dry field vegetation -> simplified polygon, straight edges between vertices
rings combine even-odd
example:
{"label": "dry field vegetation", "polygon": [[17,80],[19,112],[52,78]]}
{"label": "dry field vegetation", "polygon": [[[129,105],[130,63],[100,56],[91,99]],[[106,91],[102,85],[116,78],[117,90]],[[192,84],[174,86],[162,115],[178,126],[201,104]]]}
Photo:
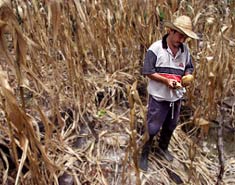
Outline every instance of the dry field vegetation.
{"label": "dry field vegetation", "polygon": [[[229,146],[234,146],[234,128],[235,78],[234,74],[235,42],[235,0],[226,1],[226,5],[223,1],[201,0],[164,1],[142,0],[70,0],[66,1],[58,0],[10,0],[0,0],[0,95],[1,99],[0,104],[1,123],[0,128],[0,184],[35,184],[118,185],[144,184],[149,185],[164,184],[235,184],[235,151],[226,152],[226,135],[232,135]],[[187,14],[192,18],[195,30],[201,37],[200,41],[187,40],[194,59],[195,71],[195,83],[188,89],[179,125],[171,142],[170,148],[175,156],[174,162],[170,164],[151,153],[150,158],[150,168],[147,174],[138,170],[138,154],[142,144],[146,137],[144,133],[147,94],[145,90],[147,79],[140,75],[140,71],[146,50],[154,40],[160,39],[165,32],[163,21],[172,19],[180,14]],[[204,150],[211,128],[215,130],[210,137],[212,143],[219,143],[215,150]]]}

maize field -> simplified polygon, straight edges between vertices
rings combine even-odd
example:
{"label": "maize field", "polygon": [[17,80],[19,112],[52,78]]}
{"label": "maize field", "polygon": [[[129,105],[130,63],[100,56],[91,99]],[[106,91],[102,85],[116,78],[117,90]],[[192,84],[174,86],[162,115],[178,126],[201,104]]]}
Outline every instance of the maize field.
{"label": "maize field", "polygon": [[[235,152],[234,148],[235,136],[234,108],[235,100],[235,1],[193,0],[59,0],[0,0],[0,149],[0,184],[45,185],[153,185],[191,184],[189,185],[235,184]],[[172,20],[179,15],[188,15],[193,21],[194,31],[200,36],[200,40],[187,40],[195,67],[194,82],[187,90],[178,125],[170,144],[170,148],[175,158],[174,163],[169,163],[151,153],[149,159],[149,170],[144,174],[138,167],[138,160],[141,148],[146,137],[147,78],[140,74],[145,54],[150,44],[159,39],[166,33],[164,20]]]}

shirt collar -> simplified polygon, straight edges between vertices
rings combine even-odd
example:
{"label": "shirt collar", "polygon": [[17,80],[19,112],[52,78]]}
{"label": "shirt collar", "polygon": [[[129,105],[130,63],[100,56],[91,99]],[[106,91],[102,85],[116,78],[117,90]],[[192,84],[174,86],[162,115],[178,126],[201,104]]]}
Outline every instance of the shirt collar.
{"label": "shirt collar", "polygon": [[[167,49],[168,48],[166,38],[167,40],[167,36],[170,34],[167,34],[163,36],[162,41],[162,45],[163,49]],[[181,43],[180,47],[182,54],[184,51],[183,44]]]}

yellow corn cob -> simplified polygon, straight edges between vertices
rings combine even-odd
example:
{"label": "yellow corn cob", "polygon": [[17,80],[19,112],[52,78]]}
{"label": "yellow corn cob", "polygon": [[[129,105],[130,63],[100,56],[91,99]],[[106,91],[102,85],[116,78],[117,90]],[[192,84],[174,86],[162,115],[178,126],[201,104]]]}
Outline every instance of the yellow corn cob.
{"label": "yellow corn cob", "polygon": [[181,82],[182,80],[182,84],[185,85],[189,85],[194,79],[193,75],[189,74],[184,76],[183,75]]}

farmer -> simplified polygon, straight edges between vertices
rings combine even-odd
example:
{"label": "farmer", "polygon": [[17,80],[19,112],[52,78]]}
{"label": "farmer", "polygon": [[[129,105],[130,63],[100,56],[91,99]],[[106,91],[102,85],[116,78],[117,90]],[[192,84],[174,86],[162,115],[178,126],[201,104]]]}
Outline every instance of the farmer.
{"label": "farmer", "polygon": [[166,22],[165,25],[168,29],[168,33],[160,40],[153,43],[149,48],[146,54],[142,71],[142,74],[147,76],[149,78],[148,87],[149,99],[148,103],[147,124],[149,138],[143,146],[139,165],[142,170],[147,171],[148,165],[148,157],[154,136],[161,130],[158,145],[157,153],[169,161],[173,160],[173,155],[169,152],[168,147],[173,132],[176,127],[179,116],[181,104],[181,99],[186,88],[182,87],[190,84],[181,84],[181,80],[184,75],[192,74],[193,70],[193,66],[192,61],[188,47],[184,43],[187,37],[198,39],[198,37],[192,30],[192,20],[187,16],[182,15],[176,18],[174,22]]}

